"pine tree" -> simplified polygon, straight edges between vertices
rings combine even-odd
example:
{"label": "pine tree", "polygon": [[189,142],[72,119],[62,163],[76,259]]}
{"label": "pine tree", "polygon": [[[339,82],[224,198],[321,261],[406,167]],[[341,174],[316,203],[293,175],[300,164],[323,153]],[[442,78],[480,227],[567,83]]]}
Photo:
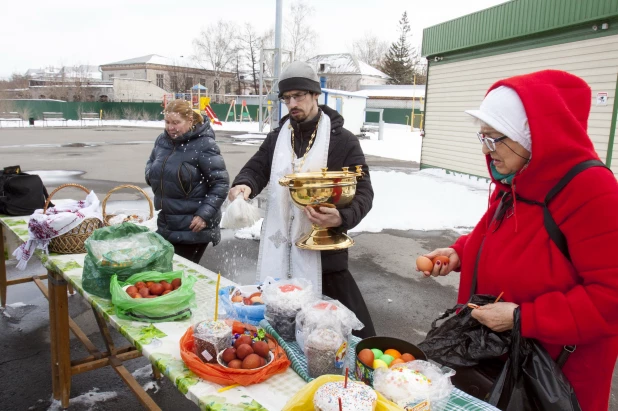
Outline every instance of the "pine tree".
{"label": "pine tree", "polygon": [[411,50],[408,40],[411,31],[406,11],[404,12],[399,22],[399,30],[400,34],[398,40],[391,45],[382,65],[382,71],[390,77],[389,84],[413,84],[414,68],[411,54],[415,54]]}

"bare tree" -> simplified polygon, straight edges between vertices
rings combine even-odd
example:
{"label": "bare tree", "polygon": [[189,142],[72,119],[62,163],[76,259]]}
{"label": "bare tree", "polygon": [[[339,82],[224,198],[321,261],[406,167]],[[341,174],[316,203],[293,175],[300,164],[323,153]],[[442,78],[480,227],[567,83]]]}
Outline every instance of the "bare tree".
{"label": "bare tree", "polygon": [[252,77],[253,85],[255,94],[259,94],[258,88],[259,74],[258,76],[259,67],[260,53],[262,46],[262,39],[257,34],[251,23],[246,23],[242,34],[239,39],[239,44],[242,48],[243,56],[246,59],[248,67]]}
{"label": "bare tree", "polygon": [[286,41],[287,48],[292,52],[293,60],[307,60],[313,54],[318,35],[316,31],[311,27],[313,27],[311,19],[314,13],[314,8],[299,0],[295,0],[290,6],[289,18],[286,22],[285,26],[288,35]]}
{"label": "bare tree", "polygon": [[387,42],[381,40],[376,36],[369,32],[365,32],[362,38],[354,40],[352,47],[353,53],[362,61],[376,68],[380,67],[387,52],[389,46]]}
{"label": "bare tree", "polygon": [[220,20],[215,23],[202,30],[198,38],[193,40],[194,49],[195,53],[194,58],[197,63],[205,69],[212,70],[215,76],[214,85],[214,94],[218,94],[221,83],[221,76],[222,72],[227,71],[234,62],[236,57],[237,43],[237,28],[234,23],[229,21]]}

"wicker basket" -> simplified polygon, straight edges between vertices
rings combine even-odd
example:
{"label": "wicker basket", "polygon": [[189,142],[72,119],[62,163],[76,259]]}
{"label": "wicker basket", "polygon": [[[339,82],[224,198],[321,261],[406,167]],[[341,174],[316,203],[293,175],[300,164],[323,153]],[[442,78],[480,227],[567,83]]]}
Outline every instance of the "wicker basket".
{"label": "wicker basket", "polygon": [[[48,247],[49,251],[61,254],[77,254],[86,253],[85,242],[90,235],[97,229],[103,226],[102,221],[96,218],[88,218],[83,221],[79,225],[68,232],[56,237],[52,238]],[[53,196],[60,190],[67,187],[74,187],[79,188],[88,194],[91,192],[79,184],[70,183],[59,186],[49,196],[44,206],[43,214],[45,214]]]}
{"label": "wicker basket", "polygon": [[139,187],[132,185],[122,185],[117,187],[116,187],[109,191],[104,199],[102,203],[102,213],[105,226],[110,226],[109,219],[113,218],[115,215],[112,214],[108,215],[106,213],[106,204],[108,200],[112,193],[121,189],[128,188],[133,189],[138,191],[145,197],[148,202],[150,214],[149,220],[154,217],[154,207],[152,201],[146,192]]}

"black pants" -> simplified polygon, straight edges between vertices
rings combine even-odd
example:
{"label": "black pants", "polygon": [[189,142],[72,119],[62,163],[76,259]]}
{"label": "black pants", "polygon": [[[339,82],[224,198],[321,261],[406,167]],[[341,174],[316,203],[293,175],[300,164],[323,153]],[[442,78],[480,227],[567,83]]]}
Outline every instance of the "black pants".
{"label": "black pants", "polygon": [[201,244],[173,244],[175,253],[199,265],[199,263],[207,247],[208,243],[203,243]]}
{"label": "black pants", "polygon": [[346,269],[341,271],[324,273],[322,277],[322,291],[324,295],[339,301],[345,306],[356,314],[357,318],[364,324],[364,328],[359,331],[353,331],[353,335],[363,339],[376,335],[373,323],[367,307],[364,301],[362,294],[350,272]]}

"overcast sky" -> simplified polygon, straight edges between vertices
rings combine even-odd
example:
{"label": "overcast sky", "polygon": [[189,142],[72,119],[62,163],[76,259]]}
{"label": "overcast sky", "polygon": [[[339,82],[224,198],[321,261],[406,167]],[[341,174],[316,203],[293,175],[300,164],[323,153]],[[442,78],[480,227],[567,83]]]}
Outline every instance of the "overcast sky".
{"label": "overcast sky", "polygon": [[[204,27],[219,19],[231,20],[240,23],[251,22],[260,33],[274,27],[276,0],[204,0],[200,1],[192,0],[105,0],[101,1],[67,0],[30,0],[26,2],[1,0],[2,20],[0,27],[0,77],[6,77],[15,72],[23,74],[29,68],[83,64],[98,65],[150,54],[158,54],[172,58],[193,54],[192,41]],[[505,0],[423,0],[419,1],[401,0],[304,0],[316,10],[310,23],[319,34],[316,53],[334,53],[351,51],[352,42],[368,31],[390,43],[396,39],[398,22],[403,12],[407,10],[413,33],[413,43],[420,45],[424,28],[502,3]],[[284,5],[284,19],[292,0],[282,0]]]}

